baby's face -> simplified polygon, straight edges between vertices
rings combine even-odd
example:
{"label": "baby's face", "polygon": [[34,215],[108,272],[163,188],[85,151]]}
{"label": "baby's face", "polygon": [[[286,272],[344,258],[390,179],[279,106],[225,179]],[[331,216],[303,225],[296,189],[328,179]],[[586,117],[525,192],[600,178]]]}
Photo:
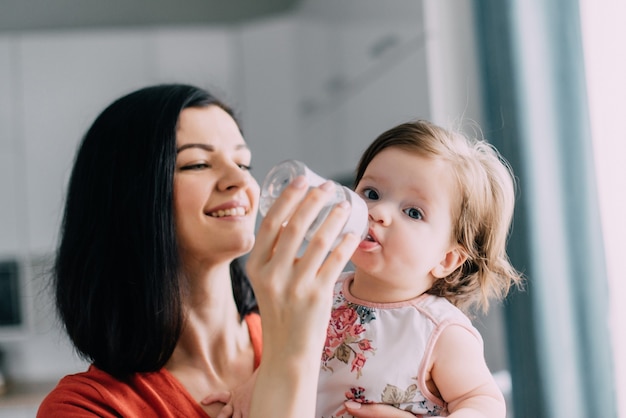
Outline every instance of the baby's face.
{"label": "baby's face", "polygon": [[383,150],[371,160],[355,191],[367,202],[369,217],[369,234],[354,254],[352,260],[358,272],[386,285],[395,296],[389,295],[394,300],[403,295],[414,297],[429,289],[437,278],[444,277],[458,266],[454,254],[458,248],[453,238],[453,225],[452,221],[453,205],[458,204],[456,182],[450,166],[443,159],[426,157],[416,153],[392,147]]}

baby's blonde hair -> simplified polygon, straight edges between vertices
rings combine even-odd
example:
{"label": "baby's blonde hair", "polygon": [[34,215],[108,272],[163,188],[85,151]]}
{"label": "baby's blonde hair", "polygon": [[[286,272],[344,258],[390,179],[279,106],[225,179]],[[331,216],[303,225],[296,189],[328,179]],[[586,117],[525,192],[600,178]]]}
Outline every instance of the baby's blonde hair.
{"label": "baby's blonde hair", "polygon": [[513,216],[515,197],[515,181],[511,168],[507,162],[492,145],[483,140],[472,139],[459,132],[452,131],[422,120],[399,125],[381,134],[365,151],[357,167],[355,185],[359,183],[367,167],[376,155],[386,148],[395,147],[430,158],[440,158],[449,163],[457,180],[459,196],[458,203],[452,214],[454,238],[467,256],[466,262],[448,276],[437,280],[428,293],[444,297],[469,315],[476,307],[487,313],[490,299],[502,300],[508,293],[512,285],[521,286],[524,278],[510,263],[506,250],[507,239]]}

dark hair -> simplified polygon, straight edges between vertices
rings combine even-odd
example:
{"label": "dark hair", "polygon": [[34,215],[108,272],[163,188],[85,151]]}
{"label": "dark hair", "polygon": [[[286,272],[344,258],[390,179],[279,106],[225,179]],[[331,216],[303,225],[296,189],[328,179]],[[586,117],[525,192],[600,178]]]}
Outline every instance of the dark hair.
{"label": "dark hair", "polygon": [[[181,110],[191,107],[218,106],[234,117],[233,111],[208,92],[193,86],[175,84],[152,86],[138,90],[116,100],[98,116],[83,138],[76,156],[68,187],[59,245],[53,272],[57,310],[68,334],[78,352],[98,367],[117,377],[123,377],[134,372],[154,371],[163,367],[172,354],[184,324],[182,297],[185,291],[176,238],[173,208],[173,184],[176,155],[176,128]],[[231,263],[233,292],[241,318],[257,308],[251,285],[237,259]]]}

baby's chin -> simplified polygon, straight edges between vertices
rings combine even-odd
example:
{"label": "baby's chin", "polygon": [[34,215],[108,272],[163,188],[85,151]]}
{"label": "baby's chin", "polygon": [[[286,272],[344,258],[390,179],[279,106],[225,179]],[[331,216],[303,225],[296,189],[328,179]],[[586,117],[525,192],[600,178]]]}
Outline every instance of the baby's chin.
{"label": "baby's chin", "polygon": [[366,271],[374,265],[370,261],[369,263],[367,259],[368,253],[362,253],[357,247],[357,249],[350,259],[350,262],[355,270],[362,270]]}

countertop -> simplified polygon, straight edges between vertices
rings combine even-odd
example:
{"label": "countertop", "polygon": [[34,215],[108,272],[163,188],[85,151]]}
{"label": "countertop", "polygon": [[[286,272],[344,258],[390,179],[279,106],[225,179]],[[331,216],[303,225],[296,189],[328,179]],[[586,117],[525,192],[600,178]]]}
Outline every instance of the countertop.
{"label": "countertop", "polygon": [[47,394],[56,386],[57,382],[7,382],[6,387],[4,391],[0,390],[0,409],[5,408],[27,407],[30,408],[38,406]]}

